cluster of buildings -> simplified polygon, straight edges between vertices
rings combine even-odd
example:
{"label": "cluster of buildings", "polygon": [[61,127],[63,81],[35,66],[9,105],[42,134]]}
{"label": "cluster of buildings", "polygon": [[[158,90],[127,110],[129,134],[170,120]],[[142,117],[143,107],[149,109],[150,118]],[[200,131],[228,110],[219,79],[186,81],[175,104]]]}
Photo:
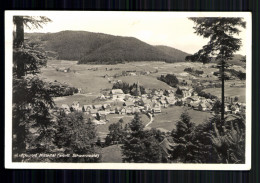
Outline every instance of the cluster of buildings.
{"label": "cluster of buildings", "polygon": [[[129,94],[125,94],[121,89],[112,89],[109,93],[101,95],[99,98],[102,104],[90,105],[86,105],[80,106],[80,102],[76,101],[70,106],[66,104],[61,105],[61,109],[67,114],[73,111],[81,111],[85,113],[90,115],[98,120],[102,120],[106,121],[106,116],[109,114],[133,114],[137,112],[144,113],[162,113],[162,108],[166,108],[170,106],[179,105],[190,107],[195,110],[204,111],[212,111],[214,104],[217,101],[198,96],[196,92],[193,89],[186,86],[179,87],[183,94],[176,94],[176,90],[175,88],[167,90],[157,89],[159,90],[153,90],[146,94],[141,94],[139,84],[138,82],[136,90],[137,91],[137,96],[133,96]],[[245,111],[245,105],[237,102],[236,103],[228,101],[226,101],[225,108],[226,113],[239,113]]]}
{"label": "cluster of buildings", "polygon": [[62,68],[56,68],[56,71],[63,72],[68,73],[66,72],[70,72],[70,68],[60,67]]}
{"label": "cluster of buildings", "polygon": [[237,102],[236,100],[231,97],[226,97],[225,100],[225,113],[230,114],[236,114],[245,113],[246,111],[246,104],[244,103]]}

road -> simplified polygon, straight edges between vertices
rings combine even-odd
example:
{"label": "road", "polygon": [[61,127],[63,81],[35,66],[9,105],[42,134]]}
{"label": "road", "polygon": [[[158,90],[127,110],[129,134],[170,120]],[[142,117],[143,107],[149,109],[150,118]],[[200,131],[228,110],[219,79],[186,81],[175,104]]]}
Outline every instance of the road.
{"label": "road", "polygon": [[153,121],[153,119],[152,114],[148,113],[150,117],[150,122],[145,125],[145,127],[148,127]]}

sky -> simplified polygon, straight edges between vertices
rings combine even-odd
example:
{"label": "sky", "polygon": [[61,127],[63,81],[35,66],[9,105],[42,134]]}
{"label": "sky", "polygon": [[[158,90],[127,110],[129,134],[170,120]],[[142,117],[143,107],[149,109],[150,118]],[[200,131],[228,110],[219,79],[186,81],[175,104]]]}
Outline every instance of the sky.
{"label": "sky", "polygon": [[[140,40],[152,45],[161,45],[170,46],[188,53],[192,54],[198,51],[203,45],[207,44],[209,40],[195,34],[193,29],[194,23],[186,17],[191,16],[184,13],[180,14],[164,12],[65,12],[60,11],[58,12],[50,12],[43,14],[52,20],[52,22],[44,25],[42,29],[31,30],[25,29],[25,32],[57,32],[65,30],[79,30],[93,32],[98,32],[112,35],[134,37],[140,39]],[[246,30],[241,28],[241,32],[238,37],[242,39],[242,45],[246,40]],[[240,50],[236,54],[246,55],[246,50],[244,44]],[[234,14],[228,14],[228,16],[234,16]],[[214,13],[209,16],[215,15]],[[201,16],[202,13],[198,14]]]}

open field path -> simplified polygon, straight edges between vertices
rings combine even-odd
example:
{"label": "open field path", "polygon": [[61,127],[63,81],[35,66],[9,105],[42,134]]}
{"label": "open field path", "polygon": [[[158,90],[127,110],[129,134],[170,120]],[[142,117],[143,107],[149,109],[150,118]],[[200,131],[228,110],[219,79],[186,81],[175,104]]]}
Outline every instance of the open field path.
{"label": "open field path", "polygon": [[148,113],[150,117],[150,122],[145,125],[145,127],[148,127],[153,121],[153,119],[152,114]]}

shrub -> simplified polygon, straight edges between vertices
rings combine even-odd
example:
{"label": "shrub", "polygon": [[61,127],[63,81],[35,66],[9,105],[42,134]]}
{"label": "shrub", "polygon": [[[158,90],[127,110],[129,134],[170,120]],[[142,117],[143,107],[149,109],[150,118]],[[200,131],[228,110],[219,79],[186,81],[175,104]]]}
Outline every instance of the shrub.
{"label": "shrub", "polygon": [[170,86],[175,87],[179,84],[179,80],[177,78],[174,74],[167,74],[166,76],[162,75],[159,77],[157,79],[162,81],[166,83]]}

